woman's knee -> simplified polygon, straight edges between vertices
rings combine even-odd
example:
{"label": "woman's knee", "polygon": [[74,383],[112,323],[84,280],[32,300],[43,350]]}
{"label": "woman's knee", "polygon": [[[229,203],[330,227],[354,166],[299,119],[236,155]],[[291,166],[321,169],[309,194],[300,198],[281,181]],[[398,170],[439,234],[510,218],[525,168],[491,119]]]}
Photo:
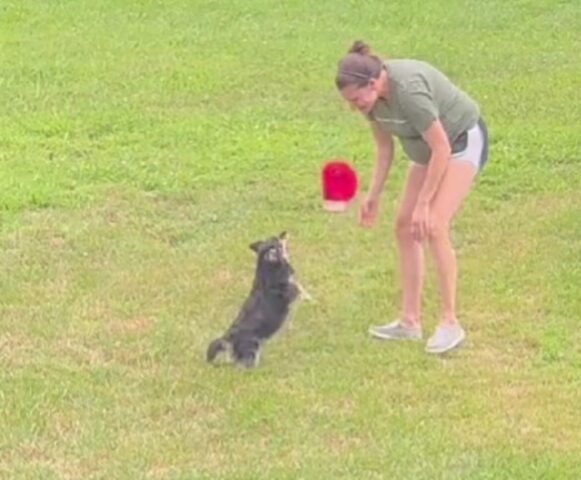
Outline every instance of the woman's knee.
{"label": "woman's knee", "polygon": [[428,240],[430,243],[447,242],[449,241],[450,231],[450,225],[449,221],[440,220],[436,218],[432,222],[428,231]]}
{"label": "woman's knee", "polygon": [[413,241],[412,230],[412,217],[408,215],[402,214],[397,214],[394,224],[394,232],[396,236],[399,240],[407,241],[408,240]]}

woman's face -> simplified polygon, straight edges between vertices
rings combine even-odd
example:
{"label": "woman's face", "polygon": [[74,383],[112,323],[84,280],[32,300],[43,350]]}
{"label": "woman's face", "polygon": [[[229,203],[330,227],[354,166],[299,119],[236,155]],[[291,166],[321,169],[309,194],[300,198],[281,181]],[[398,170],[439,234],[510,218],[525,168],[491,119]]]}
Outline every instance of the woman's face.
{"label": "woman's face", "polygon": [[372,109],[379,95],[378,92],[378,81],[375,79],[371,79],[369,83],[365,86],[349,85],[340,90],[342,96],[353,109],[365,114],[369,113]]}

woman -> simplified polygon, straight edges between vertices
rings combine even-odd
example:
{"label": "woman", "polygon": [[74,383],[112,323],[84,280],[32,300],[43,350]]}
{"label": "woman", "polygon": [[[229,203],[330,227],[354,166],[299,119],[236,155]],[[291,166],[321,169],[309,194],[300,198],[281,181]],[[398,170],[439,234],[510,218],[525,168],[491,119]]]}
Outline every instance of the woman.
{"label": "woman", "polygon": [[456,315],[457,264],[455,254],[449,238],[450,223],[470,190],[474,179],[487,160],[488,141],[485,124],[480,117],[478,105],[439,71],[427,63],[414,60],[383,60],[371,54],[367,45],[358,40],[338,63],[336,84],[342,96],[352,107],[365,115],[369,121],[376,146],[375,164],[369,190],[360,207],[359,220],[364,227],[371,227],[377,216],[381,193],[393,159],[393,136],[398,137],[406,154],[411,160],[395,223],[395,232],[399,255],[402,295],[399,319],[386,325],[371,327],[370,332],[373,336],[384,339],[422,339],[420,309],[423,274],[423,242],[428,244],[436,266],[441,306],[441,316],[434,333],[427,341],[426,350],[431,353],[443,353],[456,347],[464,340],[465,334]]}

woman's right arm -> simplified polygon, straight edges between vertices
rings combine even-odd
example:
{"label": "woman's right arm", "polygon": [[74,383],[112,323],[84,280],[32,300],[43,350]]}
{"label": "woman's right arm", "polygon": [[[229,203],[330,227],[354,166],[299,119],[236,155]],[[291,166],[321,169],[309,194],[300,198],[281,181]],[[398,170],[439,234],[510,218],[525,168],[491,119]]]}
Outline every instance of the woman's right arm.
{"label": "woman's right arm", "polygon": [[391,135],[382,131],[375,122],[371,122],[371,128],[375,140],[376,150],[375,162],[372,176],[368,192],[359,209],[359,223],[365,227],[372,227],[378,214],[380,196],[389,173],[393,157],[393,141]]}
{"label": "woman's right arm", "polygon": [[371,127],[375,143],[375,162],[372,176],[368,192],[368,198],[378,199],[383,189],[383,187],[388,177],[389,171],[392,163],[394,150],[392,136],[381,129],[376,122],[371,122]]}

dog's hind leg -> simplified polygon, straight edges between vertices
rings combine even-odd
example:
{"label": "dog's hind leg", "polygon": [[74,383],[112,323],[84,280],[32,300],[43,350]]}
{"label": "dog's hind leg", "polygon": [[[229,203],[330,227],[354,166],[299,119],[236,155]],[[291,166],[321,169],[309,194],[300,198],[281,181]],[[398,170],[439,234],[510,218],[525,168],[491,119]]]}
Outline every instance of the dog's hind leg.
{"label": "dog's hind leg", "polygon": [[251,368],[257,367],[259,363],[260,357],[260,350],[255,351],[246,353],[245,356],[237,359],[236,364],[238,367]]}
{"label": "dog's hind leg", "polygon": [[236,340],[233,345],[233,352],[236,365],[241,367],[250,368],[258,366],[260,358],[260,342],[256,337],[250,336],[246,336]]}
{"label": "dog's hind leg", "polygon": [[223,338],[218,338],[210,343],[207,350],[206,357],[207,362],[213,362],[218,354],[222,352],[227,351],[228,347],[228,342]]}

